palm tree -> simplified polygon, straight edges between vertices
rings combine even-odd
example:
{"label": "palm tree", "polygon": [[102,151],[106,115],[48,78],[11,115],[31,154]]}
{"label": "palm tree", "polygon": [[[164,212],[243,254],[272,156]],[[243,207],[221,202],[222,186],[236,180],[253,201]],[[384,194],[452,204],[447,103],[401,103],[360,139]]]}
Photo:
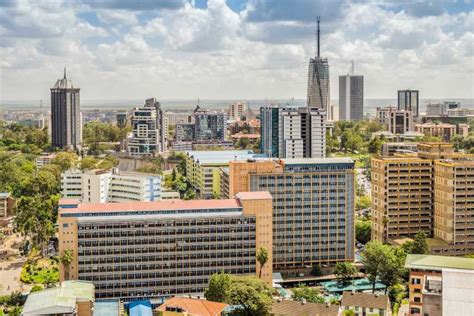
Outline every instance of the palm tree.
{"label": "palm tree", "polygon": [[260,265],[259,278],[261,278],[262,271],[264,266],[267,262],[269,258],[268,252],[266,248],[262,247],[261,246],[257,252],[256,258]]}
{"label": "palm tree", "polygon": [[67,280],[69,279],[69,267],[73,259],[73,253],[71,249],[67,249],[63,251],[59,258],[60,262],[63,264],[64,270],[64,279]]}

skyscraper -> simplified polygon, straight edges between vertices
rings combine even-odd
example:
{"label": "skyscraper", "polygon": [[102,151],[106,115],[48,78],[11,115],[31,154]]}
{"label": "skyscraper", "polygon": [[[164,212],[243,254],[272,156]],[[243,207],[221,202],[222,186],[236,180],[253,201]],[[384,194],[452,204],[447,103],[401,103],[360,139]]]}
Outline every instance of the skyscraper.
{"label": "skyscraper", "polygon": [[345,120],[349,121],[354,120],[363,120],[363,109],[364,87],[364,77],[361,75],[348,74],[344,76],[339,76],[339,120]]}
{"label": "skyscraper", "polygon": [[[319,26],[320,22],[319,16],[317,19],[317,54],[315,58],[311,58],[309,64],[307,98],[307,107],[314,107],[326,110],[329,114],[328,110],[330,103],[330,90],[329,67],[327,58],[320,58],[320,30]],[[330,116],[328,119],[332,119]]]}
{"label": "skyscraper", "polygon": [[262,152],[269,157],[290,158],[320,158],[325,157],[326,139],[326,113],[323,109],[317,108],[302,107],[296,108],[289,107],[285,108],[275,107],[261,107],[261,144]]}
{"label": "skyscraper", "polygon": [[398,109],[401,110],[412,111],[414,117],[418,117],[419,115],[419,91],[417,90],[398,90]]}
{"label": "skyscraper", "polygon": [[51,89],[51,130],[52,146],[56,148],[61,148],[76,149],[80,148],[82,141],[82,126],[80,110],[80,88],[75,88],[70,80],[66,76],[66,68],[64,68],[64,75],[62,79],[58,79],[55,84]]}

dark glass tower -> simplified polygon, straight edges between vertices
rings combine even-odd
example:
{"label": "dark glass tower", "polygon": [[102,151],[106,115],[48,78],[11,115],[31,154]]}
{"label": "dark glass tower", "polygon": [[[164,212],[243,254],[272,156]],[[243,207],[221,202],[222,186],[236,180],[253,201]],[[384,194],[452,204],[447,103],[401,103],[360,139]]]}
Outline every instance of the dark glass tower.
{"label": "dark glass tower", "polygon": [[64,69],[64,76],[62,79],[58,79],[55,84],[51,89],[51,127],[52,147],[57,148],[73,149],[75,150],[80,148],[82,141],[82,126],[80,110],[80,88],[75,88],[70,80],[66,76],[66,69]]}

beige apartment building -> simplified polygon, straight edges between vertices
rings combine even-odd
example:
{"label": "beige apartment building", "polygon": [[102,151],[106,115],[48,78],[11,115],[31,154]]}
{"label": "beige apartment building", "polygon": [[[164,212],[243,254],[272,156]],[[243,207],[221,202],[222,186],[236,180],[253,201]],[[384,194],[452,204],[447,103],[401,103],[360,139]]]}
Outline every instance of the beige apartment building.
{"label": "beige apartment building", "polygon": [[269,255],[268,261],[262,268],[261,278],[268,283],[272,283],[272,242],[272,196],[267,192],[240,192],[234,199],[218,200],[206,200],[111,203],[81,204],[74,200],[60,200],[58,217],[59,253],[68,249],[72,250],[73,260],[69,266],[60,265],[60,280],[76,279],[94,282],[96,290],[96,298],[120,298],[125,300],[138,297],[145,298],[153,298],[187,294],[202,295],[212,274],[222,271],[237,275],[254,274],[259,275],[261,267],[256,260],[256,254],[260,247],[266,248]]}
{"label": "beige apartment building", "polygon": [[423,124],[415,124],[415,131],[422,133],[428,136],[432,136],[439,137],[443,141],[450,141],[456,134],[456,125],[448,124],[436,124],[432,122],[428,122]]}
{"label": "beige apartment building", "polygon": [[460,255],[474,252],[474,155],[455,153],[450,143],[419,143],[417,154],[403,154],[387,157],[372,158],[371,164],[372,168],[372,239],[396,243],[403,242],[404,238],[410,238],[420,231],[425,232],[429,238],[428,242],[431,252],[435,253],[454,254]]}

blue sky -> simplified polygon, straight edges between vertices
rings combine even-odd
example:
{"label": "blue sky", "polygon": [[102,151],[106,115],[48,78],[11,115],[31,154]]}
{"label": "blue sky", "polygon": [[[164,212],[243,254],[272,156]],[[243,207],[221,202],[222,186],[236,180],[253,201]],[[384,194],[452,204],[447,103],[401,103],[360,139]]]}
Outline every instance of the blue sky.
{"label": "blue sky", "polygon": [[49,87],[59,78],[65,65],[75,85],[80,86],[82,99],[142,99],[153,96],[163,99],[196,99],[305,98],[308,60],[315,52],[314,33],[316,16],[321,16],[322,56],[329,58],[332,98],[338,97],[338,76],[346,73],[354,59],[356,73],[365,75],[365,97],[370,98],[395,98],[397,89],[411,88],[420,90],[421,98],[474,98],[474,25],[473,0],[441,0],[437,1],[399,0],[139,0],[2,0],[0,4],[0,100],[18,100],[49,99]]}

